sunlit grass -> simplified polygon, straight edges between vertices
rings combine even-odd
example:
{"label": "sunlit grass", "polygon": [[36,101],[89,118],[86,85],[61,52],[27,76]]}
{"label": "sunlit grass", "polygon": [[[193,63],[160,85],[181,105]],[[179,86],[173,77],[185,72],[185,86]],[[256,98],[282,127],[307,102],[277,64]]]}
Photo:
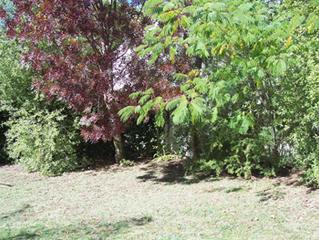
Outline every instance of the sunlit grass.
{"label": "sunlit grass", "polygon": [[[180,171],[175,164],[173,168],[151,164],[144,164],[128,168],[122,168],[105,171],[91,171],[67,174],[56,178],[47,178],[34,174],[28,174],[16,166],[0,168],[0,182],[8,184],[13,186],[0,186],[0,239],[101,239],[124,240],[208,240],[223,239],[227,240],[248,239],[264,240],[273,239],[312,239],[317,240],[319,235],[319,191],[307,192],[307,188],[300,186],[289,186],[282,184],[275,184],[275,180],[267,179],[260,179],[253,181],[224,178],[209,178],[193,181],[179,177]],[[179,171],[174,180],[172,171]],[[149,174],[153,177],[146,178]]]}

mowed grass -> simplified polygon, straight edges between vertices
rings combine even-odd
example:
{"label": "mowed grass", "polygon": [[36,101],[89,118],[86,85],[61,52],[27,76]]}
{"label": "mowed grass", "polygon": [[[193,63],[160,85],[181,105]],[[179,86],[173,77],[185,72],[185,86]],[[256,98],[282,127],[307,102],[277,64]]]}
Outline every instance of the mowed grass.
{"label": "mowed grass", "polygon": [[227,178],[211,178],[201,179],[184,177],[183,170],[179,164],[173,163],[158,164],[154,163],[149,163],[127,168],[116,168],[94,171],[76,172],[53,178],[48,178],[35,174],[29,174],[17,166],[6,166],[0,168],[0,239],[89,239],[136,240],[191,240],[246,239],[266,240],[281,239],[286,240],[319,239],[319,191],[309,191],[305,186],[289,186],[276,179],[257,179],[253,181]]}

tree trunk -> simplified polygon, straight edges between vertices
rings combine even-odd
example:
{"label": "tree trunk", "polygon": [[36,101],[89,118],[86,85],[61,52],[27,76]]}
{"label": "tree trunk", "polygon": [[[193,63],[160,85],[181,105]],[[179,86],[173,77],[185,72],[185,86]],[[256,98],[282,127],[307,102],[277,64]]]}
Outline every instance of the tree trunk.
{"label": "tree trunk", "polygon": [[125,159],[124,144],[123,137],[120,135],[118,135],[113,138],[113,142],[115,150],[115,159],[116,163],[121,163],[119,162],[123,159]]}
{"label": "tree trunk", "polygon": [[165,145],[166,150],[170,153],[173,153],[175,149],[174,148],[174,132],[173,125],[171,121],[170,115],[167,113],[165,117],[166,118],[165,121],[164,133],[165,137]]}
{"label": "tree trunk", "polygon": [[200,158],[201,151],[200,150],[200,140],[198,134],[198,132],[195,126],[193,124],[191,127],[191,139],[192,161],[194,162]]}

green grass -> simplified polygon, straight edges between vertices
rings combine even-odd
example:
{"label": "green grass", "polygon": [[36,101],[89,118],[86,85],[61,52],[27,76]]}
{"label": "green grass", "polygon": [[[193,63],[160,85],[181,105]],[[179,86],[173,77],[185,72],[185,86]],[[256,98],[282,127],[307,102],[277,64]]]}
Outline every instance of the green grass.
{"label": "green grass", "polygon": [[9,226],[2,228],[0,232],[0,239],[105,239],[110,238],[112,239],[118,235],[124,234],[130,227],[135,226],[140,226],[145,224],[152,220],[148,217],[144,217],[137,219],[131,219],[114,223],[105,223],[97,221],[93,222],[82,222],[73,224],[63,225],[44,225],[41,223],[36,223],[22,227],[18,227],[12,228]]}
{"label": "green grass", "polygon": [[253,181],[225,178],[213,178],[200,180],[192,178],[185,178],[177,165],[171,166],[167,163],[153,164],[140,165],[128,168],[115,168],[107,170],[72,173],[53,178],[42,177],[36,174],[29,174],[16,166],[0,167],[0,239],[101,239],[124,240],[227,240],[254,239],[258,240],[269,239],[304,239],[315,240],[319,239],[319,191],[309,192],[304,186],[289,186],[282,184],[277,184],[277,180],[265,179],[260,179]]}

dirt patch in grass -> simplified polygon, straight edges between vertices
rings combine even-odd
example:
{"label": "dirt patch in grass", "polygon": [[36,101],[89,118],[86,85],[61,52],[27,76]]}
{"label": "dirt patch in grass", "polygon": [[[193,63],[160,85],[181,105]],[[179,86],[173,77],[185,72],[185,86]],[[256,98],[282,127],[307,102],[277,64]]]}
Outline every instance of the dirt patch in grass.
{"label": "dirt patch in grass", "polygon": [[51,178],[41,176],[35,173],[30,174],[26,172],[19,166],[4,166],[0,168],[0,239],[110,239],[155,240],[240,239],[319,239],[319,191],[310,191],[304,186],[289,186],[283,182],[278,183],[278,179],[257,179],[250,181],[226,178],[210,178],[186,177],[182,165],[177,161],[162,163],[150,162],[126,168],[118,167],[65,174],[62,176]]}

